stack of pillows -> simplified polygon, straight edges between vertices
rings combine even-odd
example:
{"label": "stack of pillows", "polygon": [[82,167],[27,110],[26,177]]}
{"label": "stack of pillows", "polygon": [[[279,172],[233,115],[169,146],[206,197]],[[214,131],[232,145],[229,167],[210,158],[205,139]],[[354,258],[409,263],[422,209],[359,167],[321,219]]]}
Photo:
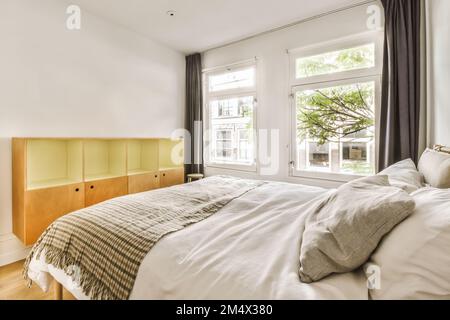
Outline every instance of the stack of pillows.
{"label": "stack of pillows", "polygon": [[376,175],[359,179],[348,183],[307,204],[303,235],[301,245],[299,275],[302,282],[310,283],[321,279],[333,273],[342,273],[354,270],[365,264],[365,270],[379,270],[377,284],[369,291],[372,299],[450,299],[450,155],[427,149],[420,159],[418,169],[412,160],[408,159],[395,164]]}

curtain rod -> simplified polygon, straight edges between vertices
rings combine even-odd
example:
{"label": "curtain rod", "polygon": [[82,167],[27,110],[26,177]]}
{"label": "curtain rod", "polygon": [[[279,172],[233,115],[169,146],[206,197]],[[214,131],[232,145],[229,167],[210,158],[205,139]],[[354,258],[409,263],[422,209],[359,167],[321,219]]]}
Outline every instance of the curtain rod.
{"label": "curtain rod", "polygon": [[361,6],[369,4],[369,3],[378,2],[378,0],[366,0],[361,2],[351,5],[320,14],[307,18],[282,26],[269,30],[262,32],[237,40],[213,47],[207,49],[201,52],[203,53],[232,45],[237,43],[255,38],[261,36],[275,32],[285,29],[307,22],[321,18],[330,15],[344,11]]}
{"label": "curtain rod", "polygon": [[239,66],[247,64],[255,63],[257,61],[257,57],[256,56],[250,59],[242,60],[231,63],[213,67],[209,68],[202,69],[202,72],[205,73],[228,68],[232,68],[235,66]]}

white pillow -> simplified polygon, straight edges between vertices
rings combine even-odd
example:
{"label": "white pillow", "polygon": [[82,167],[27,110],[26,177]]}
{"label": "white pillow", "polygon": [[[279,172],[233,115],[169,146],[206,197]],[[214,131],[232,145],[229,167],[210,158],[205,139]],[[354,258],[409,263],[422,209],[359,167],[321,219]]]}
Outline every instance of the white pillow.
{"label": "white pillow", "polygon": [[389,177],[389,181],[392,186],[398,187],[410,193],[414,192],[420,188],[424,187],[423,180],[422,176],[417,169],[415,164],[410,158],[405,160],[401,161],[394,164],[379,173],[379,175],[386,175]]}
{"label": "white pillow", "polygon": [[412,215],[395,228],[392,232],[385,237],[365,267],[371,271],[371,280],[375,280],[372,284],[377,283],[377,269],[379,273],[379,288],[370,290],[370,296],[374,299],[450,299],[450,189],[446,190],[426,187],[411,194],[416,203],[416,207]]}
{"label": "white pillow", "polygon": [[450,188],[450,154],[446,154],[429,149],[427,149],[422,155],[419,161],[419,171],[424,175],[425,181],[433,187],[438,188]]}

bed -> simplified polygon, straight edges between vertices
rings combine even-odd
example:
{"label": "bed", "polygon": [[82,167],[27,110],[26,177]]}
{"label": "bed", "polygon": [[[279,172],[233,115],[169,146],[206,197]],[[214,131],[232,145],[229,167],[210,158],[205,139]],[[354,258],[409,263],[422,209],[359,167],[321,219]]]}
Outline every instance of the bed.
{"label": "bed", "polygon": [[[235,195],[213,214],[200,221],[189,224],[175,232],[169,232],[159,239],[141,261],[131,292],[127,299],[356,299],[365,300],[371,298],[371,284],[362,268],[358,268],[351,272],[333,274],[313,283],[305,283],[299,280],[298,270],[300,245],[302,235],[300,230],[299,208],[330,191],[321,188],[277,182],[257,182],[237,196]],[[39,255],[31,254],[26,275],[46,292],[55,281],[58,289],[57,294],[60,299],[62,286],[78,299],[92,299],[75,280],[74,276],[48,262],[45,251]],[[185,188],[203,187],[212,181],[222,185],[229,177],[218,176],[166,189],[184,193]],[[450,275],[444,273],[441,277],[450,285]],[[450,295],[444,288],[441,297],[450,299]],[[410,296],[397,296],[399,300]],[[381,249],[385,246],[392,245],[381,243]],[[442,263],[448,263],[447,255]],[[437,194],[438,198],[442,199],[442,194]],[[126,201],[130,195],[121,199]]]}
{"label": "bed", "polygon": [[[300,236],[295,224],[296,211],[285,210],[298,206],[327,191],[319,188],[281,183],[271,182],[263,185],[234,200],[211,217],[165,237],[152,248],[141,264],[130,299],[286,299],[367,299],[366,279],[362,272],[333,276],[323,282],[312,285],[303,284],[297,280],[297,253],[299,249],[292,248],[292,243],[300,243],[294,239]],[[88,299],[81,289],[73,286],[71,279],[62,271],[47,264],[42,259],[33,261],[30,267],[34,281],[46,291],[49,287],[53,277],[78,299]],[[205,180],[193,183],[204,183]]]}

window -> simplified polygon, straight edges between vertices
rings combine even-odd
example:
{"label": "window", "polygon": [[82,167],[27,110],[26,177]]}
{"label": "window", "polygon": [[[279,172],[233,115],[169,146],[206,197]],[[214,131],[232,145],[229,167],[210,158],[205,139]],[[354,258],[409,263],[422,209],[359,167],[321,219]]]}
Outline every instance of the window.
{"label": "window", "polygon": [[215,146],[216,153],[215,157],[218,159],[227,160],[231,160],[232,158],[233,152],[232,141],[232,130],[228,130],[223,128],[216,130],[216,138],[215,140],[216,144],[216,148]]}
{"label": "window", "polygon": [[255,72],[254,67],[251,67],[240,70],[222,73],[215,75],[211,75],[208,80],[209,86],[209,92],[216,92],[241,88],[245,88],[254,87],[255,83]]}
{"label": "window", "polygon": [[254,132],[255,122],[254,118],[256,99],[256,65],[252,63],[205,73],[205,108],[206,122],[205,147],[207,165],[252,171],[256,170],[254,146]]}
{"label": "window", "polygon": [[381,36],[377,33],[350,41],[337,42],[329,46],[323,46],[291,53],[291,74],[293,106],[292,115],[293,140],[292,153],[293,175],[341,180],[346,180],[346,175],[367,175],[375,173],[376,129],[376,114],[379,97],[381,66],[379,61]]}
{"label": "window", "polygon": [[366,45],[330,52],[320,54],[313,56],[303,57],[296,59],[296,78],[303,78],[340,72],[361,69],[373,68],[375,65],[375,43],[371,43]]}

